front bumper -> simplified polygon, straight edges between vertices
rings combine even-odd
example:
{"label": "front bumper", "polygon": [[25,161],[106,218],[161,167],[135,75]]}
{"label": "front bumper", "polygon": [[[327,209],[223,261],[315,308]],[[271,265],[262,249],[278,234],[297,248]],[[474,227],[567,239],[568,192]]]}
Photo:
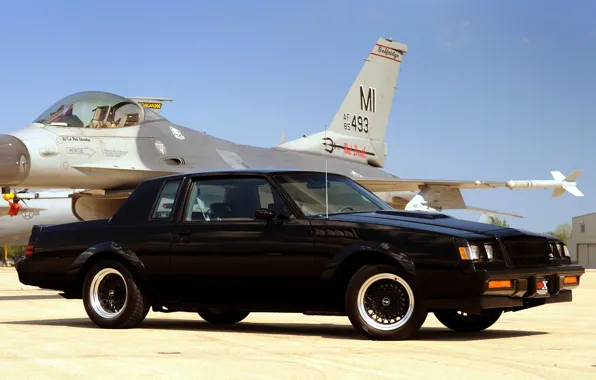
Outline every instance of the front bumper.
{"label": "front bumper", "polygon": [[[585,273],[585,269],[578,265],[564,265],[562,266],[526,269],[482,270],[476,271],[476,280],[470,285],[475,287],[477,295],[471,297],[431,299],[427,301],[429,309],[446,309],[459,310],[470,313],[476,313],[486,309],[500,309],[516,311],[547,304],[572,301],[572,290],[579,286],[581,276]],[[572,280],[578,280],[570,282],[565,281],[566,277]]]}

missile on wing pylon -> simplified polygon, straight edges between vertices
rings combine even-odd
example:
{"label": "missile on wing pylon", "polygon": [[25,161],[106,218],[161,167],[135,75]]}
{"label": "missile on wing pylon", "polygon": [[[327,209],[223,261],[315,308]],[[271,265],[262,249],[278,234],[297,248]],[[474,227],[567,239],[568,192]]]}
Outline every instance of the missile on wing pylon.
{"label": "missile on wing pylon", "polygon": [[511,189],[530,188],[534,187],[545,188],[554,188],[552,196],[557,197],[561,196],[566,191],[575,196],[581,197],[585,195],[577,188],[576,179],[582,174],[583,170],[576,170],[566,177],[560,171],[552,171],[553,180],[511,180],[507,182],[507,188]]}

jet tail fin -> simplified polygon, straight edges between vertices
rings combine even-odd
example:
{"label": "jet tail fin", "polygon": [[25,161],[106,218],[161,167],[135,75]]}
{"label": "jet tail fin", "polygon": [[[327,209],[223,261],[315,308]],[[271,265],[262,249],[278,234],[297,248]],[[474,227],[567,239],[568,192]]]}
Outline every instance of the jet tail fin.
{"label": "jet tail fin", "polygon": [[407,52],[407,46],[391,39],[379,38],[369,55],[340,107],[326,130],[278,145],[279,149],[326,155],[332,154],[338,158],[368,164],[375,167],[383,167],[387,151],[385,136],[403,55]]}
{"label": "jet tail fin", "polygon": [[361,70],[329,126],[328,131],[364,138],[383,143],[385,136],[403,55],[407,52],[407,46],[389,39],[379,38],[366,59]]}
{"label": "jet tail fin", "polygon": [[142,97],[129,97],[128,99],[132,100],[138,103],[143,107],[151,109],[155,112],[159,114],[161,111],[163,102],[170,102],[174,100],[170,98],[164,98]]}

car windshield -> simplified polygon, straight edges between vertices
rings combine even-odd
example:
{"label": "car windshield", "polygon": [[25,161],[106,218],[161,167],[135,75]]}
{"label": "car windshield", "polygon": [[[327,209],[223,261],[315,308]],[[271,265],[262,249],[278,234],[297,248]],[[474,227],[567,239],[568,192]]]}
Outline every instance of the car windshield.
{"label": "car windshield", "polygon": [[372,212],[382,210],[392,210],[392,208],[375,195],[352,180],[342,176],[328,174],[326,183],[324,174],[295,174],[291,173],[275,176],[276,180],[291,197],[294,202],[298,205],[306,216],[326,216],[326,198],[328,202],[328,214],[359,212]]}
{"label": "car windshield", "polygon": [[84,128],[117,128],[137,125],[163,119],[157,112],[140,105],[129,99],[114,94],[97,91],[86,91],[70,95],[58,101],[40,115],[34,122],[52,126]]}

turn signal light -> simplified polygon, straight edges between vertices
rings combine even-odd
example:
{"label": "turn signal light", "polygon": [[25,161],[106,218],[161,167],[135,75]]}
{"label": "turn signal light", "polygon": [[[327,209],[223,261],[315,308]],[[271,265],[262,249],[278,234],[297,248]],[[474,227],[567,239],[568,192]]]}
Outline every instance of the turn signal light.
{"label": "turn signal light", "polygon": [[569,276],[564,278],[564,284],[568,285],[571,284],[577,284],[579,283],[579,279],[578,276]]}
{"label": "turn signal light", "polygon": [[489,289],[508,288],[512,288],[512,281],[510,280],[490,280],[488,284]]}
{"label": "turn signal light", "polygon": [[468,253],[468,249],[467,251],[466,247],[459,247],[459,253],[462,260],[467,260],[471,257],[470,256]]}

